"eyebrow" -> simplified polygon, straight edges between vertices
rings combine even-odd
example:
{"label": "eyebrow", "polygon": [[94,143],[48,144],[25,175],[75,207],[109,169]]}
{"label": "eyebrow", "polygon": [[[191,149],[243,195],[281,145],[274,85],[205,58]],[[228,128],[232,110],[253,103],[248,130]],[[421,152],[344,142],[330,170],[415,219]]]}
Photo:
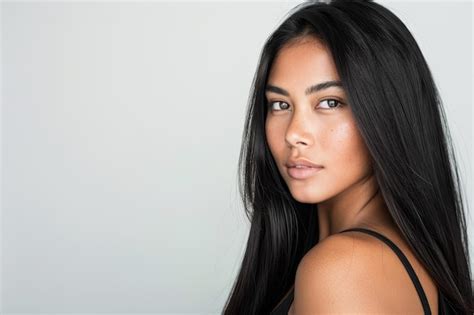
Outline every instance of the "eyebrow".
{"label": "eyebrow", "polygon": [[[307,95],[332,87],[338,87],[342,89],[342,82],[340,81],[336,81],[332,80],[334,81],[327,81],[316,84],[309,87],[305,90],[305,95]],[[290,96],[289,92],[282,88],[273,85],[267,84],[265,91],[273,92],[276,93],[281,94],[285,96]]]}

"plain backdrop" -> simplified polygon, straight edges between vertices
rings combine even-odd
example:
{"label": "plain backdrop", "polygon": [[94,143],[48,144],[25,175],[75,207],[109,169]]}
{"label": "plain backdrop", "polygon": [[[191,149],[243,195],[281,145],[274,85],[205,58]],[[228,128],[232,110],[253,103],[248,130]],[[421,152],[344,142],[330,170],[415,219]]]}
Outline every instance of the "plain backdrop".
{"label": "plain backdrop", "polygon": [[[220,314],[240,264],[249,228],[239,197],[237,185],[237,164],[245,112],[251,83],[263,43],[289,10],[302,1],[264,2],[38,2],[2,1],[1,6],[1,151],[1,313],[176,313]],[[472,209],[472,2],[395,2],[379,1],[398,15],[412,32],[427,59],[444,102],[459,159],[468,204]],[[474,252],[472,214],[468,212],[470,251]]]}

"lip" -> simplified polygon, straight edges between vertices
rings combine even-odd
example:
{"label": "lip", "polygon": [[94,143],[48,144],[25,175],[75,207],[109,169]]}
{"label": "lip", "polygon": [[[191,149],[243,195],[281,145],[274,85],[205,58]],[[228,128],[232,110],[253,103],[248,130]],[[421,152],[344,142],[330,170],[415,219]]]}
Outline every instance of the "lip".
{"label": "lip", "polygon": [[324,168],[322,167],[305,167],[301,168],[291,167],[287,167],[287,172],[290,177],[294,179],[298,179],[299,180],[308,178],[312,176]]}
{"label": "lip", "polygon": [[289,168],[294,167],[297,165],[305,166],[308,167],[321,168],[324,166],[316,164],[306,159],[302,158],[295,159],[291,158],[287,161],[286,166]]}

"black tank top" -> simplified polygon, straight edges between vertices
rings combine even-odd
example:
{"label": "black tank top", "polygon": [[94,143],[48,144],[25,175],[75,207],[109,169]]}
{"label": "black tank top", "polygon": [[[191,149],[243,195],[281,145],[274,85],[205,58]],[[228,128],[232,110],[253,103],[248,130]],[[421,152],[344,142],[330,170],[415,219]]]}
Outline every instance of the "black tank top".
{"label": "black tank top", "polygon": [[[415,287],[422,304],[425,315],[431,315],[431,310],[427,298],[418,278],[411,265],[406,257],[396,244],[389,239],[383,235],[375,231],[363,228],[352,228],[341,231],[340,233],[351,231],[357,231],[366,233],[376,237],[386,243],[397,255],[403,264],[409,275]],[[272,315],[287,315],[292,303],[294,296],[294,287],[282,302],[279,304],[277,308],[270,313]],[[438,299],[439,306],[439,310],[442,310],[440,302],[443,302]],[[444,314],[444,312],[439,312],[439,315]],[[439,290],[438,292],[438,298],[439,296]]]}

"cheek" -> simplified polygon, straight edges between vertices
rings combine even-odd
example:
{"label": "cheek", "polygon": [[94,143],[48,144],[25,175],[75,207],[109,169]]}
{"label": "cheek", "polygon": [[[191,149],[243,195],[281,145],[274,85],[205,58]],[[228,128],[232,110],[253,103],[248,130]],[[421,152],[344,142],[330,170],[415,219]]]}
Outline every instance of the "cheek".
{"label": "cheek", "polygon": [[282,132],[284,129],[282,125],[277,123],[276,121],[271,119],[267,119],[266,121],[265,128],[265,133],[268,145],[269,145],[270,150],[272,153],[276,158],[278,157],[278,153],[281,149],[282,142],[281,140],[284,135]]}
{"label": "cheek", "polygon": [[336,170],[341,173],[364,173],[367,171],[370,161],[370,155],[357,127],[353,121],[347,121],[327,130],[326,137],[323,139],[324,145],[328,152],[331,152],[327,158],[331,159],[327,162],[332,166],[333,170]]}

